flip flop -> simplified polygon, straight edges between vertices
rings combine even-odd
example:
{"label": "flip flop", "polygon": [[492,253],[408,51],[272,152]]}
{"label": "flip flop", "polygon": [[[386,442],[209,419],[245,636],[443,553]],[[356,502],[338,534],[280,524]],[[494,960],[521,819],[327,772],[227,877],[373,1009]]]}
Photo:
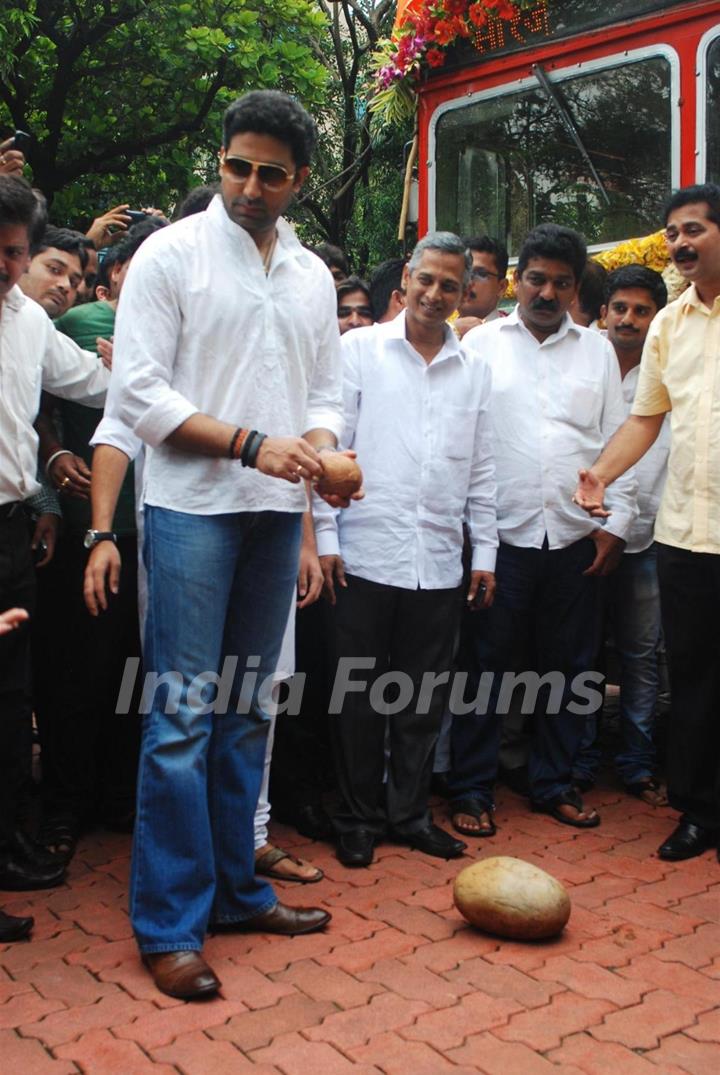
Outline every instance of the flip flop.
{"label": "flip flop", "polygon": [[314,875],[310,877],[290,876],[279,871],[274,868],[280,862],[286,859],[300,866],[308,864],[277,847],[269,845],[267,850],[255,859],[255,873],[272,879],[306,884],[320,882],[324,877],[324,872],[317,867]]}
{"label": "flip flop", "polygon": [[582,829],[595,827],[600,824],[600,816],[596,814],[583,820],[569,817],[561,812],[560,807],[564,805],[573,806],[579,812],[585,812],[581,796],[573,788],[550,800],[539,802],[533,801],[531,805],[532,811],[549,815],[561,823]]}
{"label": "flip flop", "polygon": [[[456,831],[465,836],[485,838],[495,836],[497,828],[493,820],[491,811],[483,807],[479,801],[474,799],[466,799],[464,800],[456,800],[451,807],[451,823]],[[481,822],[484,815],[488,818],[490,825],[486,828],[475,829],[457,822],[455,818],[464,814],[470,816]]]}
{"label": "flip flop", "polygon": [[661,783],[652,777],[647,779],[630,784],[625,784],[625,792],[636,797],[647,804],[657,808],[668,805],[667,792]]}

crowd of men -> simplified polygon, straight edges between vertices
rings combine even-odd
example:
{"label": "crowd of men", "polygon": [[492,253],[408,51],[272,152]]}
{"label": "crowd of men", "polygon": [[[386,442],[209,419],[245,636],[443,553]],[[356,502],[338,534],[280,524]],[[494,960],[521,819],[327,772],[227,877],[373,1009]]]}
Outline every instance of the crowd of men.
{"label": "crowd of men", "polygon": [[[142,957],[159,990],[187,1000],[217,992],[221,983],[201,955],[207,930],[306,933],[327,928],[328,910],[281,904],[267,879],[318,882],[323,872],[269,842],[269,812],[313,838],[332,840],[345,867],[366,868],[384,838],[449,860],[496,832],[494,789],[499,776],[527,795],[532,809],[581,830],[601,823],[582,797],[598,777],[603,635],[610,629],[620,662],[621,718],[617,772],[628,794],[682,813],[659,856],[683,860],[717,845],[720,823],[716,601],[720,587],[720,380],[720,187],[691,186],[672,195],[664,220],[670,256],[689,287],[670,305],[661,274],[638,264],[603,273],[578,233],[553,223],[538,224],[524,239],[513,274],[515,307],[506,301],[508,252],[494,237],[429,233],[406,261],[391,258],[362,280],[336,247],[304,248],[282,215],[307,178],[316,136],[313,121],[293,98],[265,90],[240,97],[224,115],[218,186],[193,190],[170,223],[152,209],[136,224],[123,205],[98,218],[86,234],[48,225],[43,200],[22,177],[22,155],[7,147],[0,163],[0,890],[26,890],[60,885],[84,828],[93,823],[133,834],[130,915]],[[657,656],[663,629],[673,689],[664,788],[656,761]],[[349,496],[319,492],[331,452],[359,459],[365,482]],[[33,713],[41,747],[42,807],[39,829],[29,823]],[[278,703],[277,683],[305,673],[298,714]],[[442,787],[457,838],[432,820],[430,787]],[[1,915],[0,941],[27,937],[33,920]]]}

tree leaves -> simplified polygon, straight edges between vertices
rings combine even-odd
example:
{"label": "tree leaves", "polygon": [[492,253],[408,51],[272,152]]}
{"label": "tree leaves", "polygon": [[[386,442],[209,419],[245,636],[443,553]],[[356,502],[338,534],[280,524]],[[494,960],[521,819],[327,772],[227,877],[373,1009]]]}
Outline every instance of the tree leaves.
{"label": "tree leaves", "polygon": [[248,89],[269,86],[293,90],[309,104],[321,101],[328,72],[313,54],[314,38],[324,20],[312,0],[206,0],[176,4],[169,0],[62,0],[50,4],[38,0],[28,0],[4,10],[0,28],[0,130],[20,127],[32,130],[36,142],[29,156],[35,182],[54,200],[53,217],[86,218],[119,198],[137,204],[153,202],[165,208],[199,181],[210,179],[216,167],[214,151],[219,143],[222,111],[232,99]]}

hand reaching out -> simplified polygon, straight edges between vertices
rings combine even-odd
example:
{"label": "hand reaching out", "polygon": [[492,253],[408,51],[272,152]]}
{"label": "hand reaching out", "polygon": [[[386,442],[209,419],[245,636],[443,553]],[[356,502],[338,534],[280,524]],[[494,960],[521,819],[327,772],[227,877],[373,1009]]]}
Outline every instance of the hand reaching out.
{"label": "hand reaching out", "polygon": [[113,339],[105,339],[101,337],[96,337],[96,344],[97,352],[105,368],[111,371],[113,356]]}
{"label": "hand reaching out", "polygon": [[0,614],[0,635],[5,634],[21,626],[21,624],[29,619],[29,614],[25,609],[19,608],[13,608],[1,613]]}
{"label": "hand reaching out", "polygon": [[590,470],[581,469],[578,473],[578,483],[572,501],[596,518],[608,518],[612,513],[604,509],[603,502],[606,488],[605,483]]}

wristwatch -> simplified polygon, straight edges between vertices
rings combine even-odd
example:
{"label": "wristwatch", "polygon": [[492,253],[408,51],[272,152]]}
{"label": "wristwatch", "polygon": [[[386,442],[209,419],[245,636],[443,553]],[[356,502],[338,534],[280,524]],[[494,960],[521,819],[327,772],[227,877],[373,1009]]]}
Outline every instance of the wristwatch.
{"label": "wristwatch", "polygon": [[86,531],[83,544],[86,549],[92,549],[99,543],[106,540],[110,540],[117,545],[117,535],[113,532],[100,531],[92,529]]}

